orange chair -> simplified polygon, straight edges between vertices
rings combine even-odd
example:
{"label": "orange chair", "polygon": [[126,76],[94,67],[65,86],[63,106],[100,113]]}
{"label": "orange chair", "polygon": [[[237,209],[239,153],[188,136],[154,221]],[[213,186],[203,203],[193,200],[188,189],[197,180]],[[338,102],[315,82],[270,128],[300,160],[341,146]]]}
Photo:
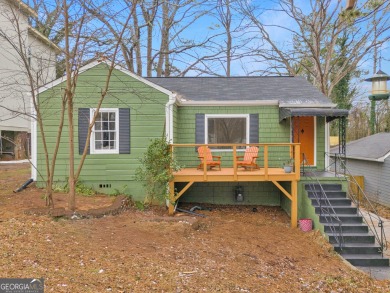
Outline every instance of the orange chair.
{"label": "orange chair", "polygon": [[202,146],[198,147],[198,157],[201,161],[201,163],[199,164],[197,169],[203,169],[204,163],[206,163],[207,168],[211,169],[215,167],[218,167],[219,170],[221,170],[221,156],[213,156],[210,149],[206,146]]}
{"label": "orange chair", "polygon": [[257,165],[256,160],[258,157],[258,151],[259,151],[258,147],[253,146],[246,149],[245,152],[244,156],[236,156],[236,160],[237,168],[240,167],[242,167],[246,169],[249,168],[250,170],[259,169],[261,168]]}

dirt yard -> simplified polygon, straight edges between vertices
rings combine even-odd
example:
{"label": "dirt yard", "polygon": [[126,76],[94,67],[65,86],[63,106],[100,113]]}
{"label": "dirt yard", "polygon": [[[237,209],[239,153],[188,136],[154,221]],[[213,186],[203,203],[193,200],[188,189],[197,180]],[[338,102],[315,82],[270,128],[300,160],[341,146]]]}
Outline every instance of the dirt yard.
{"label": "dirt yard", "polygon": [[[43,191],[32,186],[18,193],[12,192],[29,178],[29,167],[25,165],[0,165],[0,254],[0,278],[45,278],[45,292],[264,292],[390,292],[390,281],[378,281],[344,263],[317,232],[304,232],[289,227],[289,218],[280,208],[257,207],[257,213],[248,207],[226,208],[216,207],[211,211],[201,211],[207,218],[193,217],[185,215],[167,216],[164,208],[156,208],[142,212],[133,207],[119,215],[80,220],[54,219],[47,216],[25,215],[24,210],[44,206]],[[79,196],[76,203],[81,210],[106,206],[113,202],[113,197],[97,196],[91,197]],[[66,195],[55,193],[55,207],[66,206]]]}

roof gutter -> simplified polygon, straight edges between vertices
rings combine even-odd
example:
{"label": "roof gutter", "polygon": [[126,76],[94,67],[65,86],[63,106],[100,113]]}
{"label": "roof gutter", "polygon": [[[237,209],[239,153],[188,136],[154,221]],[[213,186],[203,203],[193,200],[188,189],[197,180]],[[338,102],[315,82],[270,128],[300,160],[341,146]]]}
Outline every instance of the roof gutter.
{"label": "roof gutter", "polygon": [[179,99],[177,100],[179,106],[244,106],[265,105],[279,105],[279,102],[276,100],[261,100],[245,101],[241,100],[223,101],[191,101],[187,100]]}
{"label": "roof gutter", "polygon": [[294,104],[284,103],[280,103],[279,106],[281,108],[333,108],[337,107],[337,104],[332,103],[324,104]]}
{"label": "roof gutter", "polygon": [[[376,159],[362,157],[346,156],[347,159],[351,159],[367,161],[377,162],[381,162],[383,163],[385,159],[389,154],[388,154],[384,156]],[[337,154],[331,153],[330,152],[330,156],[334,157]]]}
{"label": "roof gutter", "polygon": [[8,0],[8,2],[9,2],[19,9],[24,13],[29,16],[36,17],[38,17],[37,13],[29,6],[22,1],[20,0]]}
{"label": "roof gutter", "polygon": [[62,52],[61,48],[54,43],[45,36],[35,29],[33,27],[29,26],[28,29],[29,32],[36,38],[43,43],[52,48],[55,50],[56,54],[60,54]]}

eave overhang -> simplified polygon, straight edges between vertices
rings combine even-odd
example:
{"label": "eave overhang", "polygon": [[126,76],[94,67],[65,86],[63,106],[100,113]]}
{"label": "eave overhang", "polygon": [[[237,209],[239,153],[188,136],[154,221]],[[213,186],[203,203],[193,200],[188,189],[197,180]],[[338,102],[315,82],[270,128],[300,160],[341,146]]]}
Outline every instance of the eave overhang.
{"label": "eave overhang", "polygon": [[281,121],[288,118],[293,117],[305,116],[326,117],[326,122],[329,122],[335,119],[342,117],[347,117],[349,112],[349,111],[345,109],[329,108],[317,108],[297,107],[280,107],[279,112],[279,120]]}

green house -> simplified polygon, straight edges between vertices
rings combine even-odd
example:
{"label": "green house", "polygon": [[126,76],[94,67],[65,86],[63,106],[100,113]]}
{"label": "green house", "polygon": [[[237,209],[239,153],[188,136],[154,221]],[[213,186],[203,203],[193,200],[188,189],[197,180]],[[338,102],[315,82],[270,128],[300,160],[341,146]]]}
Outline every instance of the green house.
{"label": "green house", "polygon": [[[74,147],[76,169],[83,152],[88,153],[79,178],[83,184],[103,193],[111,194],[120,192],[131,195],[134,200],[144,200],[146,192],[141,182],[135,180],[135,172],[152,139],[164,137],[169,141],[171,153],[180,165],[180,170],[172,170],[172,178],[169,184],[168,213],[174,213],[176,204],[186,202],[207,205],[212,204],[235,205],[260,205],[279,206],[290,215],[292,228],[302,223],[301,230],[308,223],[323,232],[329,241],[347,260],[356,265],[389,265],[389,261],[379,254],[384,248],[382,240],[369,234],[368,229],[347,191],[346,177],[339,177],[330,172],[326,172],[329,165],[329,122],[338,118],[341,136],[338,153],[345,155],[345,119],[349,111],[338,108],[325,96],[302,77],[229,77],[225,78],[205,77],[142,78],[120,67],[113,69],[107,93],[102,102],[100,110],[96,113],[98,102],[105,88],[109,66],[106,62],[94,61],[79,70],[75,92],[73,122],[75,130]],[[38,100],[50,159],[55,147],[66,80],[60,78],[38,91]],[[40,187],[45,185],[45,159],[41,134],[35,123],[32,128],[32,158],[34,165],[32,177]],[[68,126],[65,118],[54,176],[54,185],[66,185],[69,172]],[[293,162],[290,170],[284,169],[282,164]],[[90,124],[94,114],[97,118],[95,124]],[[88,128],[92,129],[90,138]]]}
{"label": "green house", "polygon": [[[103,101],[97,121],[94,126],[86,159],[80,177],[82,183],[100,192],[109,194],[119,191],[132,195],[135,200],[143,200],[145,193],[142,184],[135,180],[135,171],[139,164],[139,160],[150,143],[150,139],[166,136],[170,143],[175,146],[175,155],[184,168],[195,168],[200,163],[196,149],[200,145],[210,145],[213,154],[222,156],[222,169],[231,168],[234,160],[232,146],[212,147],[213,144],[236,144],[235,152],[243,154],[248,144],[258,144],[260,150],[258,162],[261,168],[266,163],[268,168],[281,169],[283,162],[291,157],[291,144],[300,144],[300,153],[295,155],[295,164],[308,170],[323,170],[328,164],[327,153],[329,149],[329,122],[334,119],[344,119],[349,111],[337,109],[331,101],[302,77],[196,77],[142,78],[118,66],[114,69],[107,94]],[[231,181],[221,177],[218,181],[205,180],[193,182],[189,185],[184,182],[174,182],[174,190],[185,190],[180,197],[181,202],[217,204],[271,205],[286,207],[287,212],[291,209],[281,189],[271,180],[249,180],[245,177]],[[86,142],[88,126],[106,82],[109,65],[105,62],[95,61],[80,69],[75,94],[74,110],[76,168]],[[65,80],[59,79],[39,90],[38,101],[42,113],[46,138],[50,154],[55,146]],[[65,185],[69,171],[67,126],[65,120],[54,177],[55,184]],[[33,170],[33,178],[41,187],[44,183],[45,165],[42,138],[37,126],[33,124],[33,162],[37,168]],[[245,193],[239,202],[235,194],[238,186]],[[286,181],[277,179],[288,190],[291,180],[286,177]],[[296,170],[294,181],[301,181],[300,172]],[[265,150],[267,159],[265,163]]]}

